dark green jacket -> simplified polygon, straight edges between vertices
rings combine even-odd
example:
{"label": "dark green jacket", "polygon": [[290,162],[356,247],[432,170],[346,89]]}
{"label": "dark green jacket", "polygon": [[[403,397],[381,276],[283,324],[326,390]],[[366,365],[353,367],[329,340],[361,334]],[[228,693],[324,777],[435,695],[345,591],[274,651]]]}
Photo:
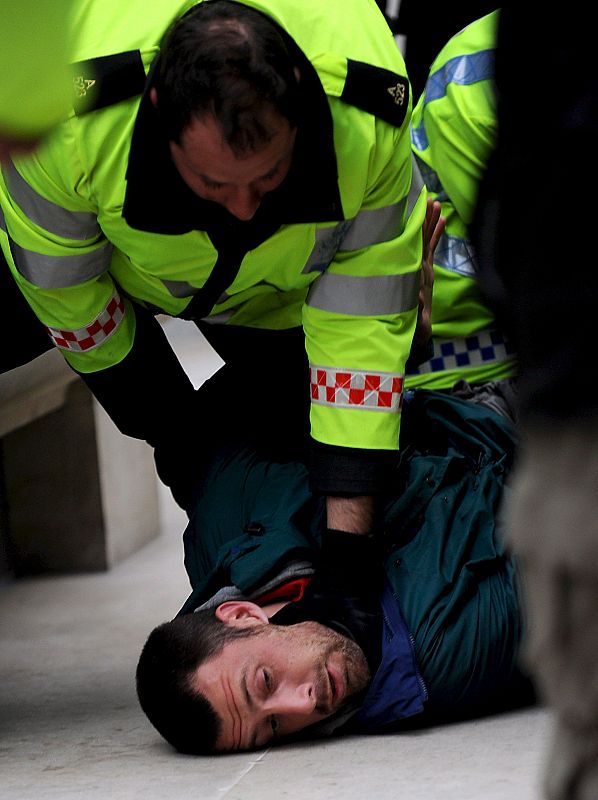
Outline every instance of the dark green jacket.
{"label": "dark green jacket", "polygon": [[[497,702],[510,701],[512,692],[523,683],[516,662],[522,629],[514,564],[504,550],[499,522],[501,502],[515,447],[514,433],[508,421],[487,408],[434,392],[421,390],[409,394],[404,410],[403,446],[392,489],[384,504],[383,553],[388,584],[411,634],[419,668],[427,689],[426,712],[452,716],[480,712]],[[258,453],[255,448],[228,447],[210,462],[196,510],[185,534],[185,563],[194,590],[180,613],[192,612],[222,587],[234,584],[247,597],[275,577],[291,559],[312,558],[325,525],[324,499],[310,495],[305,465]]]}

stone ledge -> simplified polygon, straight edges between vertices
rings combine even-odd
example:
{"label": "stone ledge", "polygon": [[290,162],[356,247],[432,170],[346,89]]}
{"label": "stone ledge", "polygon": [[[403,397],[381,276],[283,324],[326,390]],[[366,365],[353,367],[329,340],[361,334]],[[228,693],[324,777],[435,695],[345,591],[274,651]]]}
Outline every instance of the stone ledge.
{"label": "stone ledge", "polygon": [[83,382],[67,365],[58,351],[49,351],[28,364],[0,375],[0,437],[6,509],[3,515],[8,554],[15,574],[24,575],[45,572],[82,572],[108,569],[160,534],[157,483],[152,450],[147,444],[122,435],[93,397]]}
{"label": "stone ledge", "polygon": [[64,404],[68,387],[80,379],[68,366],[57,350],[50,350],[27,364],[0,375],[0,437],[41,417],[56,410]]}

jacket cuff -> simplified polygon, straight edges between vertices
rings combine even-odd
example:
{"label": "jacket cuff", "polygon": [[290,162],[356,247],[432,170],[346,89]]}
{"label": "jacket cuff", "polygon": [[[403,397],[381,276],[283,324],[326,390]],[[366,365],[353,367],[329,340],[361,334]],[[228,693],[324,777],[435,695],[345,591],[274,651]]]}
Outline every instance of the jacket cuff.
{"label": "jacket cuff", "polygon": [[310,447],[310,489],[316,493],[338,496],[351,496],[380,494],[387,490],[392,473],[398,462],[398,452],[385,450],[369,450],[324,444],[311,438]]}
{"label": "jacket cuff", "polygon": [[188,431],[189,421],[194,419],[195,391],[159,323],[150,312],[132,303],[136,319],[135,337],[130,351],[122,361],[115,365],[96,372],[78,373],[122,433],[133,438],[144,439],[154,447],[159,443],[175,439]]}

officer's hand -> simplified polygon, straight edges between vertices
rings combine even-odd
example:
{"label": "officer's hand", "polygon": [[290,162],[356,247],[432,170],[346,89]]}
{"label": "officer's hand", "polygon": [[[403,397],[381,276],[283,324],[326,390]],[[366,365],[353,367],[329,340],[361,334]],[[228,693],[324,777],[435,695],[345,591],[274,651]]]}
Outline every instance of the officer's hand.
{"label": "officer's hand", "polygon": [[372,673],[377,669],[380,658],[381,636],[381,621],[380,598],[382,586],[383,572],[377,540],[373,537],[329,529],[324,533],[320,557],[315,565],[316,571],[301,600],[287,605],[272,618],[273,623],[289,625],[308,620],[319,622],[354,640],[362,649]]}
{"label": "officer's hand", "polygon": [[424,347],[428,342],[432,334],[431,316],[434,278],[433,260],[436,248],[444,230],[446,222],[444,218],[440,216],[441,206],[439,202],[428,198],[425,217],[422,229],[422,266],[420,276],[420,283],[418,317],[414,339],[415,346]]}

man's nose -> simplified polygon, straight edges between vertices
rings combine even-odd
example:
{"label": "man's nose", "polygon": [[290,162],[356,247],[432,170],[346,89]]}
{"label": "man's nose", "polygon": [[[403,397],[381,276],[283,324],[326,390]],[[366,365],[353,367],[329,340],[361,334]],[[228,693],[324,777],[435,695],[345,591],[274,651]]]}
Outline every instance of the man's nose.
{"label": "man's nose", "polygon": [[308,682],[290,686],[282,687],[276,702],[280,707],[276,713],[299,714],[309,714],[315,710],[317,703],[317,698],[313,683]]}
{"label": "man's nose", "polygon": [[250,187],[237,187],[231,191],[226,201],[226,208],[232,215],[243,221],[248,221],[254,216],[261,202],[261,194]]}

